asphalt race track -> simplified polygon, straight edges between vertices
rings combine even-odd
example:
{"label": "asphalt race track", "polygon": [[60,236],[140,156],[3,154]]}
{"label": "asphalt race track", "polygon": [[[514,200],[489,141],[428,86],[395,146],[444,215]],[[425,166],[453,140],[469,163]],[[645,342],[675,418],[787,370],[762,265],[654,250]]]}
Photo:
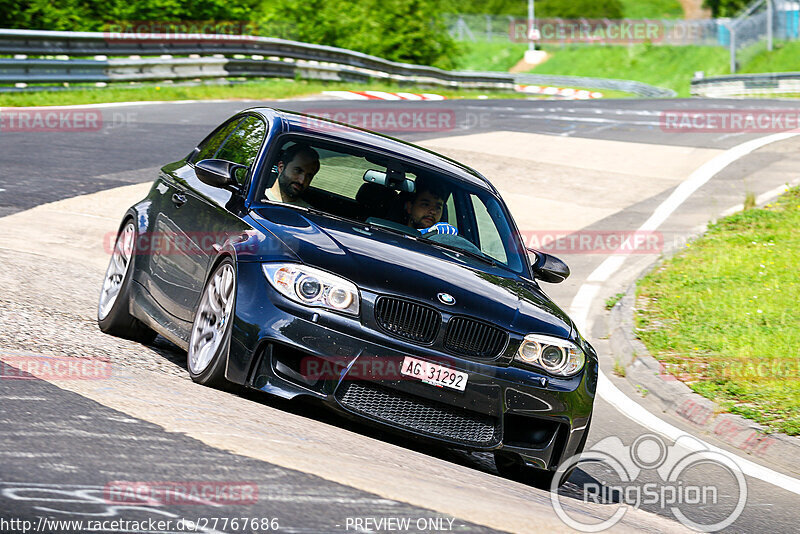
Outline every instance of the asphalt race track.
{"label": "asphalt race track", "polygon": [[[573,530],[554,513],[549,493],[497,476],[490,456],[428,448],[342,420],[311,405],[284,402],[253,393],[225,393],[189,382],[184,354],[160,337],[151,348],[102,335],[95,326],[95,306],[107,257],[99,239],[115,229],[125,206],[142,197],[160,165],[182,158],[217,124],[254,101],[101,106],[102,127],[94,131],[0,131],[0,358],[8,363],[23,354],[109,357],[114,371],[106,381],[0,379],[0,532],[22,532],[20,521],[30,521],[40,532],[82,530],[39,520],[170,520],[164,527],[103,527],[100,531],[170,531],[267,532],[265,525],[283,532],[528,532]],[[665,116],[683,110],[765,109],[764,101],[695,100],[521,101],[488,100],[411,103],[305,100],[265,104],[292,110],[334,114],[383,113],[411,109],[435,118],[433,127],[402,127],[391,134],[447,154],[480,170],[500,189],[525,236],[544,231],[635,231],[690,173],[732,148],[772,132],[687,132],[671,130]],[[671,251],[728,208],[742,202],[747,192],[763,193],[798,178],[800,138],[790,138],[761,147],[722,169],[683,203],[662,223],[663,251]],[[746,459],[766,467],[761,477],[746,476],[746,507],[725,532],[791,532],[800,521],[797,493],[769,482],[772,471],[800,479],[800,474],[748,454]],[[172,503],[108,503],[109,486],[118,481],[241,484],[256,493],[252,502],[229,505],[203,501]],[[625,395],[673,425],[690,432],[685,421],[659,412],[653,403],[611,372],[603,301],[627,287],[662,251],[632,256],[601,286],[591,306],[584,334],[599,350],[602,370]],[[560,493],[564,508],[581,521],[597,523],[613,514],[619,497],[610,492],[593,504],[579,499],[586,487],[614,483],[601,468],[578,469]],[[681,508],[695,522],[709,525],[730,515],[739,486],[714,466],[701,466],[687,476],[686,484],[716,481],[720,502]],[[654,432],[601,398],[597,399],[588,447],[612,437],[627,445]],[[602,252],[567,251],[563,255],[574,274],[563,284],[544,288],[568,312],[579,290],[606,257]],[[646,503],[640,511],[630,509],[614,530],[685,531],[668,507]],[[768,107],[800,112],[797,102],[770,101]],[[705,435],[701,439],[734,455],[744,455]],[[656,472],[644,472],[635,483],[660,482]],[[235,518],[257,519],[256,528],[232,525]]]}

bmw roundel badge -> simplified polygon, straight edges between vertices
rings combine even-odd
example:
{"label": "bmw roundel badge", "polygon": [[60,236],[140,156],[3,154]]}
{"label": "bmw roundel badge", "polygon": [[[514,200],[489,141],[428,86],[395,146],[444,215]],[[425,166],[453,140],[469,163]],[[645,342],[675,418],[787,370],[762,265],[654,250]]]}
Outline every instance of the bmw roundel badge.
{"label": "bmw roundel badge", "polygon": [[455,299],[452,295],[445,293],[438,293],[437,297],[438,297],[439,301],[446,305],[451,305],[455,304]]}

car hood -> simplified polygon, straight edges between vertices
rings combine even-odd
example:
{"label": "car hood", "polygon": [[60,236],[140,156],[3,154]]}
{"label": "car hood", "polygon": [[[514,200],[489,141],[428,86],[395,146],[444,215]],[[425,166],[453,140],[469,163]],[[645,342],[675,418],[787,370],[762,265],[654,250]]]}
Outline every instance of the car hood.
{"label": "car hood", "polygon": [[[253,221],[283,242],[303,263],[329,271],[352,281],[361,289],[378,294],[393,294],[426,303],[446,313],[474,316],[521,334],[534,332],[570,338],[573,331],[571,321],[535,284],[504,269],[401,235],[342,220],[280,206],[256,208],[251,214]],[[455,304],[447,307],[438,300],[438,293],[447,293],[455,298]]]}

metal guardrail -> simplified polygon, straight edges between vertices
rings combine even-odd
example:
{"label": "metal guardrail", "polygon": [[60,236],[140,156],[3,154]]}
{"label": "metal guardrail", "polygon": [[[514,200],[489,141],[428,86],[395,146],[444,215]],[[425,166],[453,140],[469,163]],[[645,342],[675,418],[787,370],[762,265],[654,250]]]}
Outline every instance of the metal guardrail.
{"label": "metal guardrail", "polygon": [[645,97],[658,98],[671,98],[677,95],[675,90],[653,86],[639,82],[628,80],[552,75],[522,74],[515,74],[514,77],[518,84],[540,85],[544,84],[551,85],[565,85],[579,87],[587,87],[600,89],[615,90],[634,94]]}
{"label": "metal guardrail", "polygon": [[[76,32],[17,30],[0,30],[0,54],[16,55],[85,57],[186,55],[221,56],[228,59],[231,75],[245,75],[254,68],[259,76],[279,75],[292,77],[298,68],[308,71],[319,70],[319,63],[329,73],[325,79],[375,78],[423,83],[493,89],[511,89],[514,80],[508,75],[501,73],[478,74],[448,71],[436,68],[395,62],[358,52],[327,46],[257,36],[178,34],[130,34],[105,32]],[[295,60],[294,64],[289,63],[283,68],[259,68],[252,62],[249,69],[235,63],[237,59],[248,59],[243,56],[250,56],[251,61],[268,61],[274,67],[283,59]],[[344,77],[335,77],[329,67],[334,65],[343,66],[339,70]],[[42,69],[42,65],[30,63],[30,72],[33,76]],[[108,81],[116,81],[116,71],[107,71]],[[22,83],[28,83],[27,79],[17,79]],[[69,76],[69,69],[64,68],[65,74]],[[185,78],[193,78],[188,72]],[[174,75],[181,72],[174,69]]]}
{"label": "metal guardrail", "polygon": [[[0,54],[15,55],[13,59],[0,59],[0,83],[16,84],[183,80],[237,77],[260,77],[301,78],[330,81],[362,82],[376,80],[419,85],[512,91],[515,84],[565,84],[578,87],[615,89],[643,96],[675,96],[672,91],[630,81],[562,76],[517,75],[507,73],[446,71],[438,68],[395,62],[351,50],[273,38],[239,35],[161,34],[139,34],[21,30],[0,30]],[[44,55],[46,59],[29,58]]]}
{"label": "metal guardrail", "polygon": [[712,97],[766,96],[778,94],[800,94],[800,72],[791,72],[789,73],[777,73],[732,75],[695,79],[691,81],[691,96]]}

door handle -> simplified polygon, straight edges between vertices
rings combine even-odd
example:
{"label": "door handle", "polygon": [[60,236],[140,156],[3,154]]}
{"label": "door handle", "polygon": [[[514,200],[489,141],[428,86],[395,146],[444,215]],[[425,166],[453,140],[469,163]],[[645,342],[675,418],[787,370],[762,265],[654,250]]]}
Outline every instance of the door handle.
{"label": "door handle", "polygon": [[188,199],[186,195],[181,193],[176,193],[172,195],[172,202],[178,207],[179,207],[186,203]]}

